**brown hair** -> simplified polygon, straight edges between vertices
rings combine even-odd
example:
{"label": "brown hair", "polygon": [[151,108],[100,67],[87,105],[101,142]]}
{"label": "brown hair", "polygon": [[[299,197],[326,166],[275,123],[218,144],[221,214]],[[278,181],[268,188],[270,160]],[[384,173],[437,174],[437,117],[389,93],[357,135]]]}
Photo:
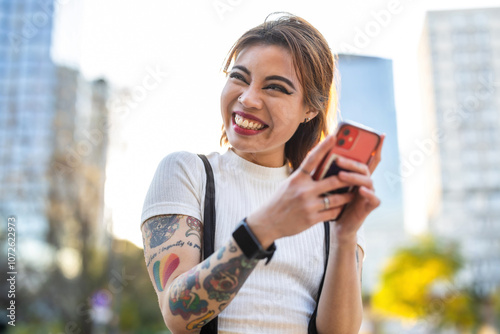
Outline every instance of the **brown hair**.
{"label": "brown hair", "polygon": [[[239,38],[228,53],[223,70],[227,76],[229,67],[243,49],[257,44],[270,45],[275,45],[283,47],[291,53],[296,72],[304,93],[304,101],[307,106],[318,112],[317,116],[308,122],[300,124],[295,133],[285,145],[285,155],[294,170],[298,168],[307,154],[322,138],[328,134],[328,118],[329,110],[332,106],[334,113],[331,121],[335,121],[335,112],[337,108],[337,91],[334,79],[336,61],[325,39],[320,32],[309,23],[299,17],[287,13],[271,21],[268,16],[264,23],[248,31]],[[221,139],[221,145],[229,143],[223,126],[223,133]]]}

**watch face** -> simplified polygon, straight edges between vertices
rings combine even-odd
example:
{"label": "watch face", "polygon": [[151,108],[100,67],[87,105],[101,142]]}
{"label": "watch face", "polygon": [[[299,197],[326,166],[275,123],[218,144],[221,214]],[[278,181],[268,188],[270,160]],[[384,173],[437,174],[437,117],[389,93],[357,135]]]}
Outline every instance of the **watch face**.
{"label": "watch face", "polygon": [[233,237],[240,248],[247,258],[252,259],[256,257],[259,253],[260,245],[255,242],[255,238],[248,228],[247,224],[243,221],[233,233]]}
{"label": "watch face", "polygon": [[266,250],[263,249],[260,243],[247,224],[244,219],[241,223],[233,233],[233,237],[240,248],[246,257],[250,259],[261,259],[268,258],[266,264],[269,262],[273,255],[276,248],[274,243]]}

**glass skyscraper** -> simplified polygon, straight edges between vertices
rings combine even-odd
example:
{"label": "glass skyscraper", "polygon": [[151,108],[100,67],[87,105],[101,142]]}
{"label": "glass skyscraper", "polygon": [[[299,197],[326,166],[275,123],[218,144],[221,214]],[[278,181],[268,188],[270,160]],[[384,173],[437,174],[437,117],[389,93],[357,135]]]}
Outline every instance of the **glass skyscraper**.
{"label": "glass skyscraper", "polygon": [[45,201],[49,187],[46,176],[52,151],[52,125],[55,113],[55,97],[53,93],[56,81],[56,70],[50,56],[50,49],[52,41],[52,30],[54,9],[52,1],[21,0],[23,1],[0,0],[0,185],[0,218],[5,222],[7,216],[14,215],[18,217],[19,223],[17,228],[22,242],[25,237],[42,235],[47,227],[45,216]]}
{"label": "glass skyscraper", "polygon": [[369,291],[373,290],[384,261],[387,257],[391,256],[395,248],[405,242],[402,184],[401,182],[387,182],[386,173],[399,173],[399,156],[396,111],[394,101],[392,60],[375,57],[340,54],[338,60],[338,68],[341,76],[339,106],[342,118],[360,123],[386,134],[382,155],[382,160],[373,175],[374,187],[382,203],[367,219],[364,224],[366,242],[367,246],[366,254],[367,258],[363,265],[363,288]]}
{"label": "glass skyscraper", "polygon": [[431,131],[440,133],[438,175],[436,182],[439,201],[434,209],[429,211],[430,230],[438,235],[450,238],[460,243],[466,264],[462,279],[473,286],[479,295],[487,295],[500,286],[500,102],[498,93],[500,70],[500,8],[477,9],[428,12],[421,42],[419,59],[427,79],[424,86],[426,102],[426,111],[429,115]]}

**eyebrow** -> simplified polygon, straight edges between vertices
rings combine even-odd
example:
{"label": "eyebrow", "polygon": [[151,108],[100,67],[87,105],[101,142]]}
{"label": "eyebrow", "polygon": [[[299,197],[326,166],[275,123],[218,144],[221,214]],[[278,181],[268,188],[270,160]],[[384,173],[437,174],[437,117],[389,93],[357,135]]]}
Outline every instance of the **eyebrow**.
{"label": "eyebrow", "polygon": [[[292,82],[288,79],[282,76],[276,75],[271,75],[273,76],[268,76],[264,79],[267,80],[276,80],[285,82],[287,84],[295,90],[297,90],[296,89]],[[251,75],[251,72],[244,66],[239,65],[235,65],[234,67],[233,65],[233,69],[238,69],[242,71],[248,75]]]}

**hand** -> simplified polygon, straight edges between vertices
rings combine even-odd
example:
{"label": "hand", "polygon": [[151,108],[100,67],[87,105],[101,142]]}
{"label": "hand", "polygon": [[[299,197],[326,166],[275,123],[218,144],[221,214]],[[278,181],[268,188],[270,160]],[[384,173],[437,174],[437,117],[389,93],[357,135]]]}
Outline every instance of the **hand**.
{"label": "hand", "polygon": [[312,180],[311,173],[319,164],[336,140],[334,135],[327,137],[310,152],[301,165],[287,180],[271,199],[268,204],[247,217],[246,221],[265,249],[276,239],[297,234],[320,222],[332,220],[337,217],[344,205],[353,200],[356,195],[352,193],[328,195],[325,200],[323,194],[335,189],[343,188],[352,184],[343,181],[335,175],[319,181]]}
{"label": "hand", "polygon": [[386,135],[384,134],[383,133],[380,137],[380,142],[374,157],[370,162],[368,165],[368,167],[371,175],[374,171],[378,165],[381,160],[381,154],[382,148]]}
{"label": "hand", "polygon": [[381,160],[381,152],[385,135],[382,135],[380,144],[373,159],[368,166],[366,165],[344,157],[340,157],[337,161],[338,166],[349,171],[341,171],[338,176],[339,180],[357,188],[354,192],[354,199],[346,207],[340,218],[336,222],[335,227],[335,231],[337,235],[337,240],[355,240],[357,232],[368,215],[376,208],[380,205],[380,200],[375,194],[371,175]]}

